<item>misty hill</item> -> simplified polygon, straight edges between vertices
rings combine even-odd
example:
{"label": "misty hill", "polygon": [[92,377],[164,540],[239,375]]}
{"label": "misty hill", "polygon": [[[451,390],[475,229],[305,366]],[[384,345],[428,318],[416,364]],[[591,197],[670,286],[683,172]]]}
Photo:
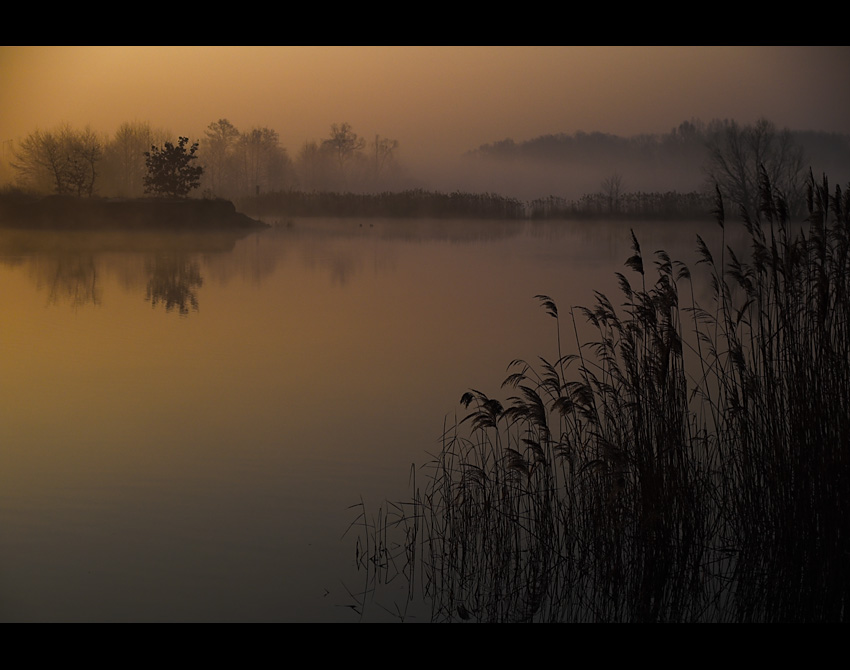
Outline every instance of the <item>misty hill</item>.
{"label": "misty hill", "polygon": [[[576,199],[585,194],[599,192],[602,181],[616,174],[621,178],[623,192],[689,192],[703,190],[708,186],[705,170],[709,144],[730,121],[713,121],[707,124],[694,120],[685,122],[665,134],[643,134],[627,137],[599,132],[584,132],[549,134],[518,142],[508,138],[483,145],[465,154],[469,163],[475,166],[463,188],[494,191],[529,200],[550,195]],[[790,131],[792,138],[803,150],[805,164],[817,174],[828,173],[837,184],[850,181],[850,135],[810,131]]]}

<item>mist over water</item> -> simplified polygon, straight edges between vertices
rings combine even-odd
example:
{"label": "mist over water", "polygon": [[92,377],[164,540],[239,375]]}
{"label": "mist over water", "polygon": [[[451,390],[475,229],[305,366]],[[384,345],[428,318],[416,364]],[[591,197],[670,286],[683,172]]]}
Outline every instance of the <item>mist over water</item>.
{"label": "mist over water", "polygon": [[[850,178],[850,134],[846,80],[849,47],[0,47],[0,351],[0,621],[291,621],[430,620],[426,602],[392,613],[407,594],[400,583],[374,601],[355,522],[359,511],[410,498],[412,484],[427,481],[423,466],[441,449],[443,432],[469,413],[459,400],[470,389],[505,401],[514,390],[502,387],[511,360],[552,361],[559,355],[555,324],[539,296],[561,309],[565,351],[599,336],[578,310],[606,294],[616,309],[626,309],[617,272],[627,273],[633,228],[648,271],[662,248],[695,270],[692,299],[705,306],[715,298],[705,272],[696,272],[696,237],[747,259],[752,242],[734,218],[756,214],[763,175],[783,194],[796,223],[805,217],[805,177],[828,174],[838,202]],[[149,165],[150,154],[172,156],[189,150],[190,177],[173,185]],[[242,228],[200,231],[213,209],[226,220],[235,207]],[[710,215],[716,184],[726,203],[726,229]],[[149,214],[150,195],[163,196],[170,223]],[[186,220],[171,211],[176,204],[208,213]],[[725,168],[742,146],[738,170]],[[253,228],[248,215],[273,225]],[[450,617],[471,614],[452,605]]]}
{"label": "mist over water", "polygon": [[[31,133],[92,132],[105,149],[94,191],[105,196],[141,194],[141,176],[130,169],[129,157],[182,136],[200,142],[199,155],[208,172],[200,190],[228,198],[283,188],[376,191],[418,188],[452,191],[493,192],[526,200],[553,195],[572,199],[597,190],[603,179],[620,172],[628,191],[689,191],[705,187],[701,158],[679,164],[659,155],[657,143],[694,121],[734,120],[745,127],[764,117],[796,133],[844,136],[811,138],[808,160],[815,172],[827,171],[838,184],[848,179],[846,156],[837,162],[824,160],[822,148],[850,134],[847,94],[832,82],[847,80],[847,47],[367,47],[83,47],[0,47],[3,98],[0,113],[0,184],[15,183],[20,176],[12,167]],[[338,152],[336,166],[347,172],[316,180],[315,151],[332,139],[332,128],[348,127],[356,135],[349,147],[361,150],[357,167]],[[575,138],[631,141],[634,155],[612,153],[604,141],[593,154],[572,150],[558,156],[544,148],[552,139]],[[237,161],[246,171],[225,187],[222,159],[239,144]],[[510,160],[491,151],[513,144],[523,155]]]}
{"label": "mist over water", "polygon": [[[622,224],[563,225],[479,221],[296,220],[286,226],[244,236],[3,234],[1,244],[4,373],[0,388],[5,420],[0,423],[1,459],[0,617],[7,621],[150,620],[357,621],[343,582],[356,589],[352,537],[341,537],[353,519],[351,504],[404,497],[410,464],[421,465],[437,447],[445,419],[454,420],[461,394],[471,386],[497,391],[511,359],[553,354],[552,325],[532,297],[545,289],[565,305],[592,302],[591,287],[614,291],[613,271],[628,254],[628,232]],[[643,229],[648,248],[656,244],[691,253],[693,227],[667,224]]]}

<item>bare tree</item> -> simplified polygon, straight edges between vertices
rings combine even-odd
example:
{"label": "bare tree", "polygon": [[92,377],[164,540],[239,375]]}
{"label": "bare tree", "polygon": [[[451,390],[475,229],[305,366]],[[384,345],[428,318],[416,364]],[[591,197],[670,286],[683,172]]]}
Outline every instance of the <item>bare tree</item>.
{"label": "bare tree", "polygon": [[622,177],[618,172],[614,172],[613,174],[605,178],[601,185],[603,195],[607,200],[609,212],[614,213],[619,211],[620,198],[622,191]]}
{"label": "bare tree", "polygon": [[315,141],[306,141],[297,155],[296,167],[298,174],[301,188],[309,190],[321,190],[328,186],[330,167],[329,162],[330,156],[329,151]]}
{"label": "bare tree", "polygon": [[61,145],[57,134],[51,131],[44,131],[36,130],[21,141],[13,152],[14,159],[10,164],[16,172],[16,179],[20,186],[40,191],[45,190],[52,190],[57,193],[64,192],[63,167]]}
{"label": "bare tree", "polygon": [[26,137],[13,153],[15,159],[11,166],[16,170],[18,183],[23,186],[37,190],[51,190],[57,194],[93,195],[97,175],[97,165],[103,155],[103,141],[88,127],[81,131],[76,131],[66,125],[54,131],[43,131],[37,130]]}
{"label": "bare tree", "polygon": [[345,167],[365,146],[365,140],[352,131],[350,124],[346,123],[332,124],[331,129],[331,136],[323,141],[323,146],[327,147],[332,152],[335,157],[340,173],[344,173]]}
{"label": "bare tree", "polygon": [[773,123],[763,118],[751,126],[741,126],[733,121],[717,122],[710,127],[708,133],[708,156],[705,171],[712,186],[716,184],[725,198],[739,206],[742,212],[754,220],[758,217],[759,170],[763,168],[770,181],[785,197],[792,211],[802,206],[804,190],[804,160],[802,148],[796,143],[788,129],[778,131]]}
{"label": "bare tree", "polygon": [[163,130],[154,130],[148,122],[123,122],[104,148],[104,180],[108,189],[122,196],[134,197],[142,195],[144,186],[144,177],[147,172],[144,153],[154,144],[161,144],[169,138],[170,134]]}
{"label": "bare tree", "polygon": [[203,145],[203,155],[208,187],[213,193],[221,195],[226,193],[234,186],[232,182],[235,177],[233,173],[233,158],[240,135],[236,127],[225,118],[210,124],[205,132],[206,139]]}
{"label": "bare tree", "polygon": [[395,152],[399,145],[397,140],[386,138],[381,138],[376,133],[373,145],[374,153],[374,177],[377,182],[385,168],[393,163]]}
{"label": "bare tree", "polygon": [[244,192],[259,192],[260,189],[269,190],[282,187],[288,180],[291,167],[291,162],[285,148],[281,147],[278,134],[275,130],[265,127],[253,129],[240,135],[237,147],[241,168]]}
{"label": "bare tree", "polygon": [[146,121],[123,122],[111,137],[104,140],[103,149],[103,158],[99,164],[98,177],[98,190],[103,193],[125,197],[140,197],[144,192],[144,178],[147,172],[144,153],[154,145],[161,145],[173,135],[168,130],[153,127]]}
{"label": "bare tree", "polygon": [[89,197],[93,195],[95,183],[98,175],[97,166],[103,155],[103,143],[91,129],[87,127],[83,131],[71,132],[64,140],[68,154],[67,161],[67,177],[70,190],[78,196],[85,195]]}

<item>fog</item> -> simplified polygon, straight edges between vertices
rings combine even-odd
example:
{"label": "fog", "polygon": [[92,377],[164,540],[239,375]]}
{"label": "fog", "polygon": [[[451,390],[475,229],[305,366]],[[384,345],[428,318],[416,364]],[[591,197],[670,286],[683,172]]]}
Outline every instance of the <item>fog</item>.
{"label": "fog", "polygon": [[850,364],[848,246],[834,197],[828,223],[815,213],[804,244],[781,237],[768,254],[758,226],[719,225],[704,170],[735,155],[737,172],[716,172],[728,222],[764,206],[765,176],[776,191],[770,207],[796,224],[806,205],[803,158],[830,177],[819,198],[850,182],[850,47],[11,47],[0,47],[0,268],[3,368],[0,384],[0,621],[222,621],[341,622],[394,620],[617,621],[817,621],[848,618]]}
{"label": "fog", "polygon": [[111,135],[125,122],[143,122],[192,139],[201,138],[210,123],[227,118],[237,129],[272,128],[293,160],[308,141],[322,142],[333,123],[348,123],[362,139],[391,138],[398,141],[399,187],[495,191],[524,199],[553,194],[571,197],[598,184],[607,172],[623,172],[626,188],[688,189],[699,183],[699,174],[627,171],[627,165],[561,168],[476,163],[472,170],[466,154],[484,145],[509,139],[519,143],[558,133],[597,132],[626,137],[667,133],[688,119],[732,119],[745,124],[765,116],[781,128],[850,133],[850,90],[842,83],[850,80],[850,47],[642,47],[638,46],[366,47],[198,47],[0,46],[0,139],[3,165],[10,160],[15,143],[33,131],[68,124]]}

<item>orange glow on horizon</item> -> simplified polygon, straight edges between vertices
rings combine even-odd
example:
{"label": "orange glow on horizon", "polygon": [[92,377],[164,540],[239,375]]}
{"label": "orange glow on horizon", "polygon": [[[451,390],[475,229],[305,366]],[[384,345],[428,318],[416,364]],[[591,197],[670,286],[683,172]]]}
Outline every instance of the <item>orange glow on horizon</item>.
{"label": "orange glow on horizon", "polygon": [[142,120],[180,134],[200,135],[209,123],[225,117],[238,127],[267,126],[279,131],[282,143],[294,154],[307,140],[323,138],[331,123],[347,121],[365,138],[377,134],[398,139],[407,159],[422,155],[459,155],[482,144],[509,138],[523,140],[545,134],[599,131],[625,135],[666,132],[688,118],[734,118],[745,123],[766,115],[782,127],[850,132],[850,92],[830,83],[850,76],[849,47],[283,47],[153,47],[47,46],[43,47],[0,47],[0,141],[19,138],[38,128],[49,128],[65,122],[111,134],[124,121]]}

